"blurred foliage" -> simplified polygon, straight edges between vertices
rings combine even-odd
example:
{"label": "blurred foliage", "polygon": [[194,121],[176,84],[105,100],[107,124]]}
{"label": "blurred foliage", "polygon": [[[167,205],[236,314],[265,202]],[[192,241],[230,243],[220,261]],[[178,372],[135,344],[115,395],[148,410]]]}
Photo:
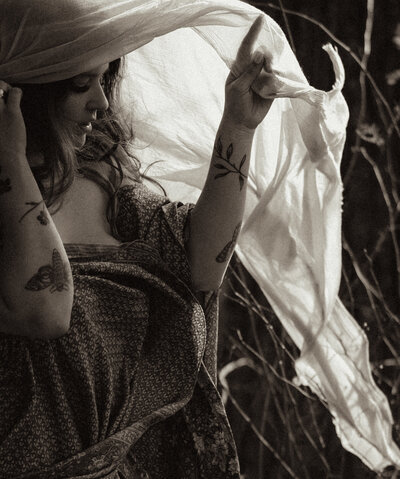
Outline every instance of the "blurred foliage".
{"label": "blurred foliage", "polygon": [[[317,88],[329,90],[335,80],[328,56],[320,47],[330,41],[338,47],[346,72],[346,81],[343,93],[350,108],[350,118],[342,164],[344,187],[343,227],[343,273],[340,297],[348,309],[366,332],[370,345],[370,357],[375,381],[388,397],[395,421],[393,437],[400,444],[400,249],[399,235],[400,191],[400,0],[395,0],[275,0],[271,2],[250,2],[275,19],[286,33],[309,82]],[[356,457],[343,449],[336,435],[330,414],[322,403],[306,389],[299,390],[291,383],[294,376],[293,362],[299,353],[253,280],[235,258],[227,276],[222,297],[219,367],[229,384],[230,396],[222,389],[238,448],[243,477],[247,479],[286,478],[310,478],[365,479],[379,477],[371,471]],[[400,478],[400,472],[389,468],[380,477]]]}

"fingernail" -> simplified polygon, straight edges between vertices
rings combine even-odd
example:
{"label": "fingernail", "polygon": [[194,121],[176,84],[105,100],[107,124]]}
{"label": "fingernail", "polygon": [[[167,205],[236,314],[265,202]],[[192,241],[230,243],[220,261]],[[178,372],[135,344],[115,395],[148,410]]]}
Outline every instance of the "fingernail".
{"label": "fingernail", "polygon": [[261,63],[263,59],[263,55],[260,51],[256,51],[253,58],[253,62],[256,64],[260,64]]}

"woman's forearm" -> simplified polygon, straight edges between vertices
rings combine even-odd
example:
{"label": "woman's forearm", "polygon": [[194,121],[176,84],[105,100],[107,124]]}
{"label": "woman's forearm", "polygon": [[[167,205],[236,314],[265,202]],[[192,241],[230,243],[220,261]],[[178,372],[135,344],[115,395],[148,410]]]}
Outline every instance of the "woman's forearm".
{"label": "woman's forearm", "polygon": [[0,254],[0,266],[1,270],[0,281],[0,330],[7,333],[24,335],[32,337],[56,337],[65,333],[69,327],[73,296],[73,286],[70,266],[60,237],[43,201],[40,191],[32,174],[25,155],[2,151],[0,155],[0,228],[1,237]]}
{"label": "woman's forearm", "polygon": [[235,245],[241,226],[245,202],[245,196],[252,142],[256,128],[263,121],[271,106],[272,100],[260,97],[252,88],[256,81],[270,82],[272,78],[271,60],[258,51],[252,53],[258,35],[262,26],[263,19],[261,15],[253,24],[240,45],[236,59],[225,85],[225,100],[224,115],[217,133],[210,169],[203,191],[192,214],[188,250],[192,271],[193,288],[200,290],[212,290],[219,287]]}
{"label": "woman's forearm", "polygon": [[208,175],[201,195],[192,213],[188,246],[189,257],[191,265],[193,285],[196,290],[212,290],[219,287],[229,261],[232,255],[241,226],[245,201],[247,180],[254,130],[237,126],[228,119],[223,118],[217,134]]}

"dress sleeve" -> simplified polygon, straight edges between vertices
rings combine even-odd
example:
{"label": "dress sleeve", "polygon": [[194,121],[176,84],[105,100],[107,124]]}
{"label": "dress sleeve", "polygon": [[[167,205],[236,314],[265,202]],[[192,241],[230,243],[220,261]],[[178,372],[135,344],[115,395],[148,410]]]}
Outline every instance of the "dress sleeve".
{"label": "dress sleeve", "polygon": [[[32,408],[31,399],[34,395],[35,391],[34,365],[32,361],[31,350],[40,341],[31,341],[21,336],[15,336],[3,333],[0,333],[0,411],[2,411],[2,417],[0,423],[0,441],[2,448],[6,446],[6,442],[16,429],[22,427],[25,422],[25,416],[27,416]],[[9,461],[14,460],[10,456]]]}
{"label": "dress sleeve", "polygon": [[173,273],[191,287],[191,279],[190,268],[187,257],[185,245],[188,237],[188,228],[191,211],[194,205],[172,202],[166,197],[150,191],[146,186],[141,184],[125,186],[121,189],[119,195],[119,210],[116,225],[120,236],[124,242],[140,240],[157,250],[163,261]]}
{"label": "dress sleeve", "polygon": [[119,196],[120,206],[116,225],[122,240],[127,242],[137,240],[143,241],[157,251],[169,270],[187,285],[202,306],[205,314],[207,327],[207,338],[204,356],[204,363],[212,379],[216,382],[216,360],[218,333],[218,291],[202,292],[194,291],[192,287],[190,267],[187,256],[185,246],[187,242],[191,212],[194,205],[168,201],[167,197],[155,194],[143,185],[131,185],[121,188]]}

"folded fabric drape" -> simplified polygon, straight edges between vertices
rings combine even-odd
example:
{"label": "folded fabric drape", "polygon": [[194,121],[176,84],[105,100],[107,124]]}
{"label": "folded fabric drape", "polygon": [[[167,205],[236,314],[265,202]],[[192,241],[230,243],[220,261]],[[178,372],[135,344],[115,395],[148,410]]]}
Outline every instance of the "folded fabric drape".
{"label": "folded fabric drape", "polygon": [[[330,92],[318,91],[309,85],[280,27],[264,13],[264,24],[256,47],[272,57],[273,82],[259,82],[254,88],[264,97],[278,98],[256,133],[247,194],[246,212],[237,250],[242,261],[258,283],[301,352],[295,364],[298,382],[308,386],[327,404],[334,418],[335,427],[344,447],[358,456],[373,470],[380,471],[389,464],[400,466],[400,451],[391,438],[392,417],[388,402],[373,381],[368,360],[368,340],[337,297],[340,279],[342,186],[339,169],[349,111],[340,91],[345,79],[340,57],[331,46],[325,47],[333,63],[337,81]],[[223,107],[224,83],[241,41],[260,11],[237,0],[167,0],[156,2],[146,0],[0,0],[0,79],[10,83],[44,83],[64,79],[127,54],[127,64],[121,94],[125,120],[133,122],[137,137],[137,155],[145,166],[158,161],[149,174],[162,181],[172,200],[195,201],[204,183],[215,136]]]}

